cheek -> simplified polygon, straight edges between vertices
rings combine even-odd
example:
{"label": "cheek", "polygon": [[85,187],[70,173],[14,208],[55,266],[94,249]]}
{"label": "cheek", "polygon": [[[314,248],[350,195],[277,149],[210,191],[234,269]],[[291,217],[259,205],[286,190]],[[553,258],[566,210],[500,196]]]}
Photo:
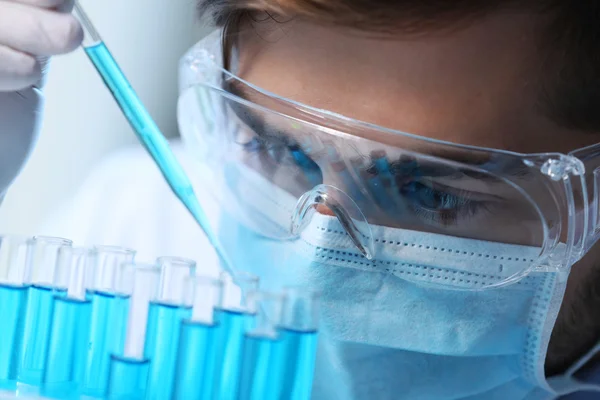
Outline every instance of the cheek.
{"label": "cheek", "polygon": [[581,295],[581,289],[590,278],[592,276],[597,276],[598,271],[600,268],[600,243],[597,243],[583,258],[572,267],[564,297],[563,308],[569,310],[574,301]]}

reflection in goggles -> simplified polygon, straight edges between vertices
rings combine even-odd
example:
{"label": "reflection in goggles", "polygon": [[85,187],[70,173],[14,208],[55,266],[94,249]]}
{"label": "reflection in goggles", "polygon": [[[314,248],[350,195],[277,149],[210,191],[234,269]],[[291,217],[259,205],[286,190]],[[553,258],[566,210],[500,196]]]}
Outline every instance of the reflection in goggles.
{"label": "reflection in goggles", "polygon": [[[226,164],[233,171],[251,170],[283,191],[260,190],[262,183],[257,181],[252,188],[233,185],[232,175],[227,178],[227,190],[233,190],[240,217],[256,231],[272,238],[271,223],[286,225],[297,202],[303,195],[321,184],[336,188],[352,200],[370,225],[382,226],[468,238],[527,245],[540,245],[543,231],[538,212],[521,188],[534,193],[542,188],[520,159],[500,154],[483,153],[477,150],[444,147],[401,136],[381,138],[359,128],[354,135],[349,127],[330,128],[312,120],[306,121],[258,107],[250,107],[242,101],[227,101],[223,104],[226,109],[227,128],[219,132],[228,144],[215,155],[216,166]],[[331,210],[320,210],[321,214],[331,214]],[[280,214],[274,208],[282,208]]]}

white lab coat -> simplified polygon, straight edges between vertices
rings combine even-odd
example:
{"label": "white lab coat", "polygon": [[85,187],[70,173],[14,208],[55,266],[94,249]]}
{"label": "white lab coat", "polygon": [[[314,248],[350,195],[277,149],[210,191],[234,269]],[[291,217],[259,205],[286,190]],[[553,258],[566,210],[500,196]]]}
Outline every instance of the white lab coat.
{"label": "white lab coat", "polygon": [[[194,259],[197,263],[198,273],[216,277],[219,271],[217,257],[200,229],[184,207],[170,190],[159,171],[141,145],[119,151],[110,156],[93,170],[76,194],[49,218],[39,229],[40,234],[64,237],[74,240],[74,245],[90,246],[95,245],[116,245],[129,247],[137,250],[136,259],[140,261],[151,261],[160,256],[178,256]],[[196,190],[198,196],[203,198],[203,205],[213,227],[218,227],[218,216],[215,203],[206,199],[206,195]],[[174,153],[186,168],[190,166],[181,144],[177,142],[173,146]]]}

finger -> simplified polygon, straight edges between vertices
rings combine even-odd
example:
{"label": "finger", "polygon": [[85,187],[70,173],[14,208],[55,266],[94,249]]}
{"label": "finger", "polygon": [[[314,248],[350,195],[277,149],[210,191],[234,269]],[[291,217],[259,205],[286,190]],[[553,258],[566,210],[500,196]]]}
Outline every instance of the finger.
{"label": "finger", "polygon": [[0,2],[4,1],[9,2],[25,4],[48,9],[59,9],[64,6],[64,2],[65,3],[71,2],[67,0],[0,0]]}
{"label": "finger", "polygon": [[0,1],[0,43],[17,50],[37,55],[48,56],[67,53],[78,47],[83,38],[82,26],[73,15],[42,9],[19,3]]}
{"label": "finger", "polygon": [[20,52],[0,44],[0,91],[14,91],[23,89],[32,86],[41,80],[42,72],[42,67],[40,61],[28,54]]}

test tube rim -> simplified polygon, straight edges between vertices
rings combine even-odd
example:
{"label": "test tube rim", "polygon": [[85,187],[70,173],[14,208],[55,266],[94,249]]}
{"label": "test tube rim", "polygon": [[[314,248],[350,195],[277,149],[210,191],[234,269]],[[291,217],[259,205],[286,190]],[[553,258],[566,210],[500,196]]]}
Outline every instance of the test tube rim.
{"label": "test tube rim", "polygon": [[64,246],[72,246],[73,242],[72,240],[60,237],[47,236],[41,235],[37,235],[39,236],[33,236],[32,240],[34,244],[40,241],[46,242],[50,244],[52,244]]}

